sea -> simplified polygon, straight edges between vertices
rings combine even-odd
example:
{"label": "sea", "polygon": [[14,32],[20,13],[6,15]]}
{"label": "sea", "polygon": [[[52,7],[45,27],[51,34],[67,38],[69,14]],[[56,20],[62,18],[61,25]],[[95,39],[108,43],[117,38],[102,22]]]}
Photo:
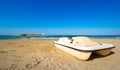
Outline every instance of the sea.
{"label": "sea", "polygon": [[55,40],[60,38],[61,37],[66,37],[70,38],[78,36],[85,36],[89,38],[98,38],[102,39],[107,38],[116,39],[120,39],[120,35],[55,35],[41,36],[33,36],[25,37],[14,35],[0,35],[0,40],[4,40],[17,39],[38,39],[49,40],[53,40],[51,39]]}

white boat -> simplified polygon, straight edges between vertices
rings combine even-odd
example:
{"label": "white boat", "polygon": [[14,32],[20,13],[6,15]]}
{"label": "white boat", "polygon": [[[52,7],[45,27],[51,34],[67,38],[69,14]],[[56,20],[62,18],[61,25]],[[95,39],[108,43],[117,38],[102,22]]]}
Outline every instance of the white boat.
{"label": "white boat", "polygon": [[93,52],[103,56],[105,56],[109,54],[110,54],[111,51],[114,47],[115,49],[115,46],[111,44],[104,44],[106,43],[102,44],[99,44],[96,42],[91,41],[89,38],[85,37],[73,37],[72,39],[66,38],[68,37],[64,37],[62,38],[58,39],[60,40],[54,41],[55,47],[56,47],[74,56],[82,60],[88,60],[91,55]]}

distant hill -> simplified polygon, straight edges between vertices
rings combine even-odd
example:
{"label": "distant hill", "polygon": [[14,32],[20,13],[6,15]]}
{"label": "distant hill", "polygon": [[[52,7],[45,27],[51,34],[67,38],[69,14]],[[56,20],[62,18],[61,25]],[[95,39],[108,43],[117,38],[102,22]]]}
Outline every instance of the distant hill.
{"label": "distant hill", "polygon": [[43,33],[39,34],[20,34],[20,36],[49,36],[47,34]]}

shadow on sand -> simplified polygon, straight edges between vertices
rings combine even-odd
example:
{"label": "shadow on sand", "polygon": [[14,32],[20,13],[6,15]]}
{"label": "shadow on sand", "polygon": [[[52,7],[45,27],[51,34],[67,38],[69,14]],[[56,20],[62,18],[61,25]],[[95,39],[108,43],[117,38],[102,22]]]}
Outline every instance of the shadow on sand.
{"label": "shadow on sand", "polygon": [[93,60],[97,58],[102,58],[115,54],[115,52],[111,51],[110,54],[106,55],[107,56],[102,56],[95,53],[92,53],[92,54],[88,61],[91,60]]}

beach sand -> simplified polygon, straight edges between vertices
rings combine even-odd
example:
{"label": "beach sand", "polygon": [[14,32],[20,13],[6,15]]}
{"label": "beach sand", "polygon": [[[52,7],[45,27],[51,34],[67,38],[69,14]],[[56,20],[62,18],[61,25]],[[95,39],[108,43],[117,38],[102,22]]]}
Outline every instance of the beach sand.
{"label": "beach sand", "polygon": [[93,39],[91,40],[96,41],[100,43],[110,43],[115,45],[117,47],[112,50],[111,54],[105,57],[103,57],[98,55],[92,54],[91,58],[87,61],[82,61],[72,56],[71,55],[64,52],[54,46],[53,41],[55,40],[37,40],[24,39],[20,40],[0,40],[0,70],[120,70],[120,39]]}

